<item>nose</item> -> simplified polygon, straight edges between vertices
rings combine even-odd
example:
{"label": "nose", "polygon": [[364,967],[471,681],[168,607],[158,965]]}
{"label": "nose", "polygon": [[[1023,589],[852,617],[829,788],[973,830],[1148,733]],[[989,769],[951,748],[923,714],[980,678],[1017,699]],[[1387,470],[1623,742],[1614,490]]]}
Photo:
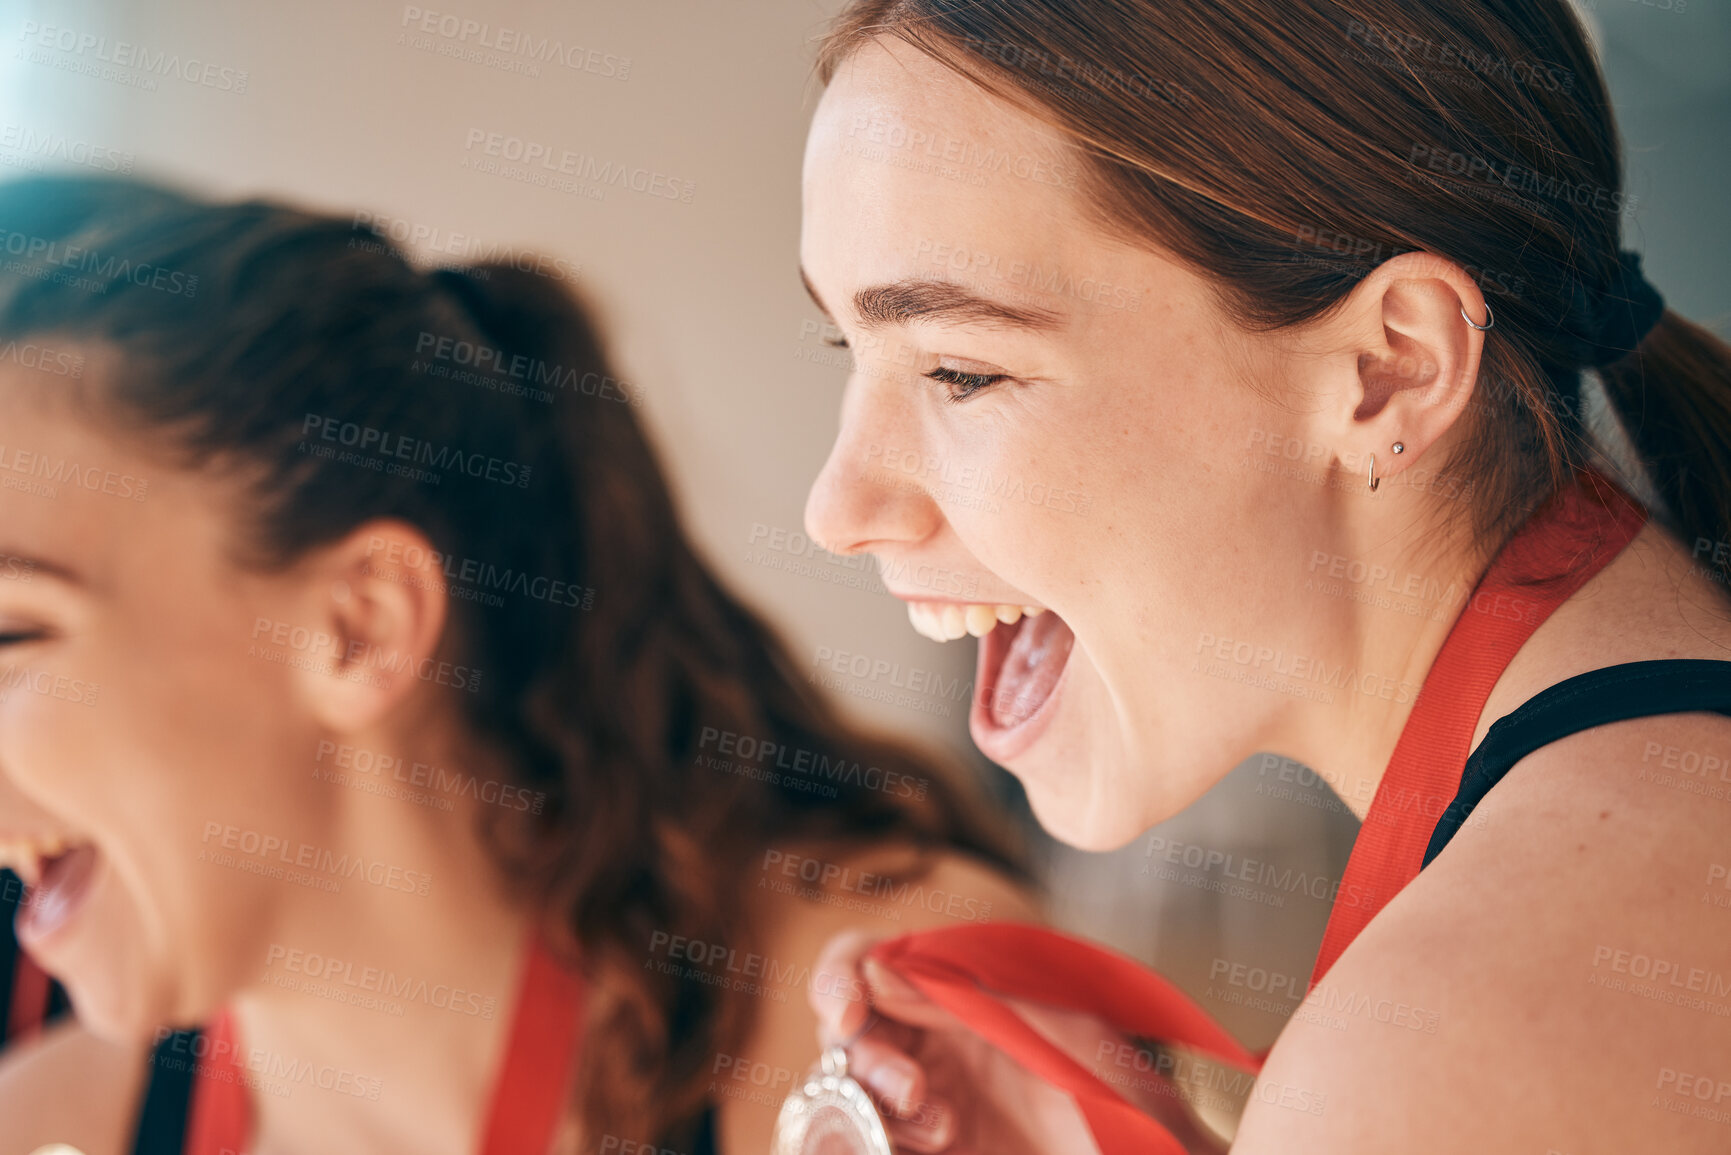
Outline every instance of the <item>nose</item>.
{"label": "nose", "polygon": [[856,379],[844,401],[841,426],[829,457],[809,492],[805,513],[805,531],[833,553],[844,555],[874,552],[885,546],[916,544],[933,535],[943,524],[943,515],[926,488],[925,456],[919,448],[918,431],[908,419],[907,405],[896,407],[890,390],[868,390]]}

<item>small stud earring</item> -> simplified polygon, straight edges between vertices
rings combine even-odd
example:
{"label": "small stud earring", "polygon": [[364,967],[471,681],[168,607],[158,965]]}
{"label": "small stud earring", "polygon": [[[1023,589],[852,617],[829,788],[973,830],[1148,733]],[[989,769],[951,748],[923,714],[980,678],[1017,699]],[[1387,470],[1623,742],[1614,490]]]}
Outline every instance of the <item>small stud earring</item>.
{"label": "small stud earring", "polygon": [[1400,454],[1404,452],[1405,448],[1403,443],[1398,441],[1393,444],[1392,449],[1395,454]]}

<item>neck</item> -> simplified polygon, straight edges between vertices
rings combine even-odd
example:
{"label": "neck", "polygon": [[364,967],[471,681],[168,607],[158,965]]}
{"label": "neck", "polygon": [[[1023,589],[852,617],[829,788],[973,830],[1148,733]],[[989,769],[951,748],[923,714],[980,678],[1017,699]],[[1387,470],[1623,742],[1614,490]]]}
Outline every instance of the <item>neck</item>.
{"label": "neck", "polygon": [[[1396,483],[1370,499],[1380,503],[1373,517],[1348,520],[1333,553],[1312,552],[1304,580],[1327,612],[1315,614],[1315,654],[1328,674],[1331,701],[1295,700],[1267,745],[1317,772],[1361,820],[1365,817],[1419,693],[1453,625],[1496,551],[1474,542],[1467,517],[1445,518],[1426,506],[1432,499]],[[1414,533],[1415,525],[1435,526],[1434,532]]]}
{"label": "neck", "polygon": [[[528,912],[508,898],[502,875],[475,833],[484,805],[470,793],[422,794],[431,804],[346,790],[333,854],[365,862],[364,870],[342,878],[337,892],[313,889],[277,925],[258,978],[232,1000],[242,1062],[248,1065],[254,1152],[407,1150],[468,1155],[477,1144],[512,1022],[530,924]],[[404,765],[482,766],[447,743],[393,744],[388,737],[369,743],[371,749],[408,749]],[[499,767],[474,771],[479,779],[508,781]]]}

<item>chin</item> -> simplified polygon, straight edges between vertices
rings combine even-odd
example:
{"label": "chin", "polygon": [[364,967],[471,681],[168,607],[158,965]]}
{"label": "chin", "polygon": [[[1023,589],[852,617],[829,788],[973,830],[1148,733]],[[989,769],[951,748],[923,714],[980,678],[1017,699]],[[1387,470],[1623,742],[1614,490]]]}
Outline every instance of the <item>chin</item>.
{"label": "chin", "polygon": [[1102,788],[1100,777],[1086,770],[1079,775],[1053,775],[1061,780],[1054,784],[1046,774],[1012,769],[1026,789],[1031,809],[1043,828],[1056,839],[1076,849],[1093,852],[1107,852],[1120,849],[1136,840],[1153,823],[1143,821],[1138,807]]}
{"label": "chin", "polygon": [[21,926],[21,939],[34,960],[66,989],[80,1025],[97,1036],[113,1043],[132,1043],[152,1038],[156,1029],[172,1017],[175,985],[171,965],[146,951],[143,920],[105,861],[95,869],[88,897],[78,904],[77,917],[48,931]]}

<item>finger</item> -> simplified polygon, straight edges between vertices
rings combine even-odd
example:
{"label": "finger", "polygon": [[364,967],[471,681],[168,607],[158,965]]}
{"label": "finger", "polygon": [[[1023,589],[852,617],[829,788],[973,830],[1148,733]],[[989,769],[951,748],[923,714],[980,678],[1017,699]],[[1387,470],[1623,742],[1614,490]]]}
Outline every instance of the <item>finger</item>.
{"label": "finger", "polygon": [[853,1045],[849,1053],[848,1072],[901,1117],[909,1113],[903,1109],[903,1104],[919,1104],[927,1094],[927,1080],[923,1067],[908,1053],[882,1038],[868,1034]]}
{"label": "finger", "polygon": [[928,1155],[949,1150],[956,1140],[955,1112],[945,1101],[932,1101],[920,1104],[920,1109],[905,1119],[895,1118],[886,1119],[886,1128],[897,1151],[910,1151]]}
{"label": "finger", "polygon": [[872,1004],[880,1014],[900,1022],[922,1028],[952,1030],[958,1026],[958,1020],[949,1012],[934,1002],[890,968],[874,958],[865,958],[862,963],[862,973],[869,987]]}
{"label": "finger", "polygon": [[807,991],[808,1002],[819,1019],[820,1033],[826,1046],[851,1037],[865,1025],[869,1011],[869,990],[861,974],[860,965],[864,955],[882,937],[854,927],[841,933],[826,943],[814,965]]}

